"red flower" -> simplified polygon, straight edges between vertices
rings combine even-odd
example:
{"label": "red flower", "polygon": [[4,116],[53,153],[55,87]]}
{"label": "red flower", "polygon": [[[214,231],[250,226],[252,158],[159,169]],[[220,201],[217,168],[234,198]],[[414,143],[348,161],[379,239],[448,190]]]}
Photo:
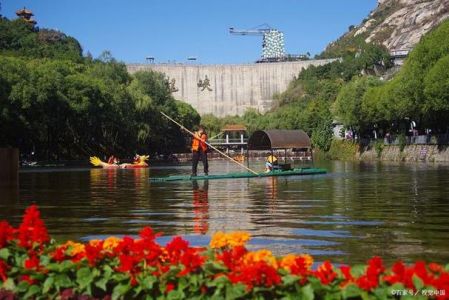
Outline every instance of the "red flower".
{"label": "red flower", "polygon": [[339,267],[345,279],[340,285],[342,287],[343,287],[352,282],[354,282],[354,278],[351,273],[351,267],[344,265],[343,265]]}
{"label": "red flower", "polygon": [[382,260],[381,258],[376,256],[376,257],[371,258],[368,262],[368,266],[365,274],[360,277],[356,280],[357,285],[361,288],[365,290],[370,291],[375,288],[379,285],[379,277],[385,270],[385,266],[384,268]]}
{"label": "red flower", "polygon": [[8,242],[12,240],[14,237],[14,228],[6,221],[0,221],[0,249],[6,246]]}
{"label": "red flower", "polygon": [[68,247],[64,245],[59,247],[51,254],[52,259],[56,261],[57,262],[61,262],[65,260],[66,258],[65,252],[67,248]]}
{"label": "red flower", "polygon": [[308,269],[309,264],[306,259],[302,256],[299,257],[295,259],[295,264],[294,264],[290,266],[291,274],[295,275],[306,276],[310,273],[309,268]]}
{"label": "red flower", "polygon": [[155,234],[151,227],[145,227],[140,231],[139,236],[143,239],[149,241],[154,241],[155,239],[156,238],[162,234],[158,233]]}
{"label": "red flower", "polygon": [[233,283],[242,283],[246,285],[248,290],[251,290],[254,286],[263,287],[270,287],[281,283],[281,278],[276,269],[264,261],[260,261],[249,265],[242,265],[228,274],[229,280]]}
{"label": "red flower", "polygon": [[138,282],[134,274],[131,274],[130,283],[131,286],[134,287],[138,284]]}
{"label": "red flower", "polygon": [[444,269],[442,265],[435,263],[430,263],[428,266],[430,271],[432,271],[434,273],[440,273],[444,272]]}
{"label": "red flower", "polygon": [[321,283],[326,285],[332,283],[337,276],[337,274],[334,270],[332,265],[329,261],[325,261],[323,264],[318,267],[317,271],[313,272],[313,273],[316,277],[320,279]]}
{"label": "red flower", "polygon": [[241,260],[243,257],[247,252],[246,248],[243,246],[237,246],[229,250],[225,250],[220,254],[217,255],[217,259],[223,262],[227,268],[231,269],[231,270],[235,268],[236,266],[240,265]]}
{"label": "red flower", "polygon": [[6,281],[8,279],[7,274],[7,270],[8,272],[9,267],[4,261],[0,259],[0,278],[2,281]]}
{"label": "red flower", "polygon": [[[420,278],[426,286],[436,286],[439,279],[444,277],[444,269],[440,266],[436,264],[430,264],[429,269],[433,272],[429,272],[424,262],[418,260],[414,265],[410,267],[406,267],[402,262],[398,262],[393,265],[392,270],[393,273],[388,275],[384,276],[383,280],[390,284],[398,283],[402,283],[406,288],[411,289],[415,289],[413,280],[413,276],[416,276]],[[441,276],[437,279],[437,274]]]}
{"label": "red flower", "polygon": [[31,253],[33,254],[30,254],[29,258],[25,260],[24,265],[25,268],[28,269],[38,269],[39,267],[40,261],[38,257],[37,257],[35,253]]}
{"label": "red flower", "polygon": [[177,236],[173,238],[173,240],[166,245],[166,249],[167,251],[170,255],[171,256],[175,258],[179,256],[180,253],[187,250],[189,245],[188,241],[185,240],[178,236]]}
{"label": "red flower", "polygon": [[417,261],[414,266],[414,273],[423,281],[424,285],[432,285],[434,278],[433,274],[429,273],[427,270],[426,265],[424,261]]}
{"label": "red flower", "polygon": [[[439,296],[437,298],[438,300],[449,299],[449,272],[445,272],[441,274],[440,273],[440,277],[434,280],[433,286],[437,289],[435,290],[441,291]],[[443,294],[444,292],[444,296]]]}
{"label": "red flower", "polygon": [[95,266],[98,260],[101,260],[103,257],[102,251],[103,247],[103,241],[99,241],[98,243],[90,243],[85,245],[85,254],[90,266]]}
{"label": "red flower", "polygon": [[125,255],[123,254],[119,256],[120,264],[119,268],[117,270],[121,272],[131,272],[133,269],[135,264],[139,262],[137,260],[136,262],[132,255]]}
{"label": "red flower", "polygon": [[49,241],[49,238],[46,227],[40,217],[40,213],[36,205],[32,205],[26,209],[23,219],[22,223],[19,227],[19,245],[23,247],[29,248],[33,247],[33,244],[36,243],[40,245]]}
{"label": "red flower", "polygon": [[199,255],[198,252],[199,250],[195,248],[189,248],[189,244],[188,241],[184,240],[180,237],[176,235],[171,242],[167,244],[165,249],[168,255],[167,258],[170,263],[174,265],[182,264],[184,268],[177,276],[184,276],[196,270],[201,267],[205,259],[205,258]]}
{"label": "red flower", "polygon": [[184,270],[179,273],[178,276],[184,276],[199,269],[203,265],[205,258],[198,254],[196,250],[194,249],[190,249],[181,255],[179,260],[184,266]]}
{"label": "red flower", "polygon": [[173,290],[175,289],[175,284],[170,282],[168,283],[167,283],[165,292],[168,293]]}

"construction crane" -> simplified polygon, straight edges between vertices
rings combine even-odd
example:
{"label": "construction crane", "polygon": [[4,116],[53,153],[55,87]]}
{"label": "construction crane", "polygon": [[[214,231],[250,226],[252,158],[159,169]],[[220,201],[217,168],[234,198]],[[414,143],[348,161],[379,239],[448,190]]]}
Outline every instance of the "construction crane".
{"label": "construction crane", "polygon": [[261,61],[260,59],[258,62],[268,62],[281,61],[285,60],[286,55],[284,45],[284,36],[283,32],[273,28],[266,24],[264,24],[252,29],[243,30],[241,29],[229,28],[230,34],[237,35],[252,35],[263,36]]}

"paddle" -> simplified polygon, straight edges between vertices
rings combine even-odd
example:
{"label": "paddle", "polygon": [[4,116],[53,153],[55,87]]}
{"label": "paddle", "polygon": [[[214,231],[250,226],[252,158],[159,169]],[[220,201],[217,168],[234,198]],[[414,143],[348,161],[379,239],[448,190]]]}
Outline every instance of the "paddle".
{"label": "paddle", "polygon": [[[244,168],[254,174],[259,176],[259,173],[258,173],[242,164],[236,161],[232,158],[218,149],[207,142],[205,142],[205,144],[219,153],[229,159],[233,162]],[[191,135],[195,138],[195,134],[194,133],[190,131],[181,124],[176,121],[161,111],[161,114],[168,119],[177,125],[183,130],[190,134]]]}

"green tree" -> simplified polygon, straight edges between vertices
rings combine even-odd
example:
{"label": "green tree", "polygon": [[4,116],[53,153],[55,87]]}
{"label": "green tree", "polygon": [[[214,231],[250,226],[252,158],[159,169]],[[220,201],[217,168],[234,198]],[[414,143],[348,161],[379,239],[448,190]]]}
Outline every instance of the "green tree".
{"label": "green tree", "polygon": [[382,83],[380,80],[374,77],[355,77],[352,81],[345,85],[340,91],[335,102],[333,104],[333,111],[337,120],[343,123],[346,127],[354,129],[359,132],[365,129],[367,125],[367,117],[362,109],[362,99],[368,88],[378,86]]}
{"label": "green tree", "polygon": [[426,100],[422,108],[426,121],[431,127],[443,130],[447,129],[449,118],[449,55],[446,55],[437,62],[429,71],[424,79],[424,87],[425,85],[424,94]]}

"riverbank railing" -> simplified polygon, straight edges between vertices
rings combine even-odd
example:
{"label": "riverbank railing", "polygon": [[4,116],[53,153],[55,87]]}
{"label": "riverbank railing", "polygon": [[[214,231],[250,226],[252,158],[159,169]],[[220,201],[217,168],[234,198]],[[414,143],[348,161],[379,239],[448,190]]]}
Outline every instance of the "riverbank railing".
{"label": "riverbank railing", "polygon": [[[406,145],[449,145],[449,134],[441,134],[439,135],[423,135],[409,136],[405,136],[405,141],[404,141]],[[377,141],[383,141],[384,145],[401,145],[401,137],[393,135],[391,136],[378,139],[361,139],[360,144],[366,146],[374,144]]]}

